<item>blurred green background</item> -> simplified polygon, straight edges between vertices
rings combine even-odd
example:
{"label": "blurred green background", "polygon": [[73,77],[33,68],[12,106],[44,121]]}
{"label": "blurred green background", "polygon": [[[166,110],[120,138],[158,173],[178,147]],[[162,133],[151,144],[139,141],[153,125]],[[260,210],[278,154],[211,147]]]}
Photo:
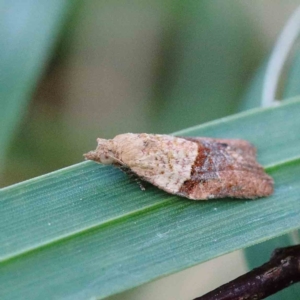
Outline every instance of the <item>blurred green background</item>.
{"label": "blurred green background", "polygon": [[82,153],[95,147],[95,137],[109,138],[124,132],[140,132],[169,133],[237,112],[240,108],[251,79],[270,51],[276,36],[299,1],[242,1],[238,0],[190,1],[101,1],[19,0],[1,2],[0,53],[0,76],[1,136],[2,154],[0,167],[2,171],[1,186],[5,186],[82,161]]}
{"label": "blurred green background", "polygon": [[[276,38],[289,16],[300,3],[299,1],[266,0],[262,1],[230,0],[175,1],[167,0],[98,1],[50,0],[1,0],[0,8],[0,186],[4,187],[82,161],[82,153],[95,148],[96,137],[110,138],[119,133],[136,132],[169,133],[228,115],[260,104],[261,88],[265,65]],[[299,60],[297,56],[290,73],[293,80],[287,82],[283,95],[292,96],[298,94]],[[244,268],[242,260],[236,259],[237,265],[230,264],[237,274]],[[128,299],[139,299],[139,291],[128,295]]]}

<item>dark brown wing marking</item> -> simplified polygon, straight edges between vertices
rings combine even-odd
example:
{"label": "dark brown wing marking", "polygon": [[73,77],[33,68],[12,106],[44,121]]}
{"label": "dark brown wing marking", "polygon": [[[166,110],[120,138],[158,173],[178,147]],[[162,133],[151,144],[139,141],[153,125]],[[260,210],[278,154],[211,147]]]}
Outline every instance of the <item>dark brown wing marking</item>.
{"label": "dark brown wing marking", "polygon": [[246,141],[240,140],[217,139],[207,138],[191,138],[182,137],[185,139],[198,143],[198,154],[191,171],[191,178],[184,182],[178,194],[193,199],[204,199],[229,197],[244,198],[254,198],[271,195],[273,191],[273,180],[265,173],[263,168],[256,161],[256,151],[254,147]]}

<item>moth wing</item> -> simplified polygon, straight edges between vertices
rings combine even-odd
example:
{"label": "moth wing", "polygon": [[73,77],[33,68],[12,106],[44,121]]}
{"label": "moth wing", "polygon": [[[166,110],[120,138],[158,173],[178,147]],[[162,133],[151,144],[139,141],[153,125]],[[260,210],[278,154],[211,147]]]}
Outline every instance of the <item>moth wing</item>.
{"label": "moth wing", "polygon": [[176,195],[184,182],[190,178],[192,166],[193,165],[198,154],[198,144],[190,141],[187,141],[181,138],[173,137],[166,139],[157,147],[153,148],[149,142],[144,152],[144,155],[138,162],[131,166],[132,171],[136,173],[139,177],[168,192]]}
{"label": "moth wing", "polygon": [[187,140],[193,141],[199,143],[199,155],[201,155],[201,150],[207,154],[201,159],[197,159],[192,171],[190,180],[185,181],[178,194],[194,200],[202,200],[214,198],[234,197],[237,198],[254,198],[271,195],[273,191],[273,179],[265,173],[263,168],[256,162],[256,149],[249,142],[242,140],[214,139],[212,138],[193,138],[188,137]]}
{"label": "moth wing", "polygon": [[184,139],[199,143],[200,143],[200,145],[208,143],[213,143],[222,145],[227,147],[228,146],[235,151],[239,153],[244,156],[249,157],[256,159],[256,148],[249,142],[245,140],[239,139],[217,139],[206,137],[181,137]]}
{"label": "moth wing", "polygon": [[[202,137],[180,137],[193,142],[197,145],[198,152],[196,156],[191,156],[189,160],[184,164],[176,164],[173,160],[171,169],[165,164],[147,165],[147,168],[138,166],[131,168],[132,171],[144,180],[149,182],[163,190],[169,193],[176,194],[194,200],[204,200],[214,198],[234,197],[237,198],[255,198],[270,195],[273,191],[273,179],[266,174],[261,166],[256,161],[256,149],[249,142],[242,140],[217,139]],[[182,172],[185,167],[188,172]]]}
{"label": "moth wing", "polygon": [[[217,198],[228,198],[226,197],[240,198],[255,199],[255,198],[268,196],[273,193],[273,180],[265,174],[254,174],[253,172],[232,170],[230,171],[224,171],[218,172],[218,178],[201,179],[200,181],[190,180],[185,183],[177,194],[186,197],[192,200],[205,200]],[[211,178],[210,174],[208,174]]]}
{"label": "moth wing", "polygon": [[143,180],[148,182],[169,193],[173,194],[177,194],[181,187],[184,182],[183,178],[181,176],[181,171],[176,168],[176,166],[172,172],[171,172],[167,170],[163,171],[159,170],[153,170],[153,172],[147,172],[146,174],[145,170],[138,167],[135,167],[131,169],[135,174]]}

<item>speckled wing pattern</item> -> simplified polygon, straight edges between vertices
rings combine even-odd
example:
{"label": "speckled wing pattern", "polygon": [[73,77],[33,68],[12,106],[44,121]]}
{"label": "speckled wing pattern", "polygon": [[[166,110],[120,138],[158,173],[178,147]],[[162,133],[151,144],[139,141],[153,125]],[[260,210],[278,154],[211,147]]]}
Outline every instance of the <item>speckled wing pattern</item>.
{"label": "speckled wing pattern", "polygon": [[194,200],[229,197],[242,198],[249,198],[251,199],[259,197],[267,196],[273,193],[273,179],[265,173],[263,168],[256,162],[256,148],[246,141],[242,140],[183,137],[181,138],[194,142],[198,144],[198,155],[192,167],[190,179],[185,181],[177,194]]}
{"label": "speckled wing pattern", "polygon": [[248,142],[243,140],[217,139],[202,137],[178,137],[167,135],[140,133],[141,134],[127,133],[116,136],[110,140],[97,138],[98,145],[95,151],[91,151],[85,154],[86,159],[90,159],[103,164],[113,164],[130,170],[140,178],[153,184],[169,193],[179,195],[194,200],[202,200],[227,197],[246,198],[250,199],[267,196],[273,193],[273,179],[265,173],[263,167],[256,162],[256,149]]}

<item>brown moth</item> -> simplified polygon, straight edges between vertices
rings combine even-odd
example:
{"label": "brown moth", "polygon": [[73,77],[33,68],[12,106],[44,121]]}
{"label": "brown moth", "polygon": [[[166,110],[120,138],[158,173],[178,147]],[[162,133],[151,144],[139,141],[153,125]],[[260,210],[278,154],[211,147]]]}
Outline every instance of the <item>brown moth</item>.
{"label": "brown moth", "polygon": [[238,198],[254,198],[267,196],[273,193],[273,179],[265,173],[263,167],[256,162],[256,149],[249,142],[242,140],[208,138],[204,137],[177,137],[168,135],[150,134],[143,133],[139,134],[128,133],[119,135],[110,140],[97,138],[98,145],[95,151],[91,151],[85,154],[86,159],[93,160],[99,163],[126,167],[143,180],[147,181],[167,192],[195,200],[203,200],[215,198],[233,197]]}

